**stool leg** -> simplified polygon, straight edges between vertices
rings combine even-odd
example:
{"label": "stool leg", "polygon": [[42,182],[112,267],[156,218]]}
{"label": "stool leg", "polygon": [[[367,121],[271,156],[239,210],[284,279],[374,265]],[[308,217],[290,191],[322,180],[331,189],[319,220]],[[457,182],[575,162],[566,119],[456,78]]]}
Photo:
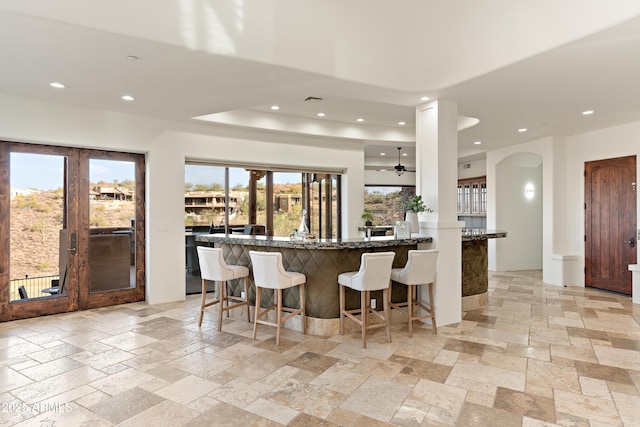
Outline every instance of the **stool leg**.
{"label": "stool leg", "polygon": [[229,283],[230,282],[226,281],[224,283],[224,297],[226,304],[227,311],[226,309],[227,318],[231,317],[230,316],[230,310],[228,310],[229,304],[229,299],[228,297],[229,293],[229,289],[228,287]]}
{"label": "stool leg", "polygon": [[340,335],[344,335],[345,331],[344,330],[344,321],[345,299],[345,288],[343,285],[339,285],[339,289],[340,311],[339,315],[340,323]]}
{"label": "stool leg", "polygon": [[363,348],[366,348],[366,329],[369,307],[369,291],[361,291],[361,326],[362,336]]}
{"label": "stool leg", "polygon": [[247,319],[249,323],[251,322],[250,315],[249,295],[248,288],[248,277],[244,277],[244,288],[245,298],[247,309]]}
{"label": "stool leg", "polygon": [[224,281],[218,281],[219,289],[219,294],[218,298],[219,302],[218,329],[219,333],[221,331],[222,323],[222,318],[224,309],[224,305],[226,290],[226,282]]}
{"label": "stool leg", "polygon": [[257,335],[258,321],[258,317],[260,310],[260,287],[257,286],[255,287],[256,295],[254,318],[253,339],[254,340],[255,340]]}
{"label": "stool leg", "polygon": [[277,305],[276,310],[277,308],[276,317],[277,328],[276,333],[276,345],[279,345],[281,328],[282,323],[281,319],[282,315],[282,289],[277,289]]}
{"label": "stool leg", "polygon": [[412,337],[413,328],[414,306],[414,295],[415,287],[412,285],[408,285],[407,289],[408,299],[408,303],[407,307],[408,311],[408,322],[409,336]]}
{"label": "stool leg", "polygon": [[432,318],[432,325],[434,333],[435,334],[437,334],[436,318],[435,313],[434,295],[433,292],[433,283],[430,283],[429,286],[430,309]]}
{"label": "stool leg", "polygon": [[306,321],[305,300],[305,285],[304,283],[299,286],[300,294],[300,301],[301,307],[300,307],[302,311],[301,313],[302,317],[301,318],[303,335],[306,334]]}
{"label": "stool leg", "polygon": [[385,324],[388,342],[391,343],[390,324],[390,306],[388,294],[392,291],[390,287],[387,289],[383,289],[383,302],[385,317]]}
{"label": "stool leg", "polygon": [[200,328],[203,320],[203,316],[205,308],[206,300],[206,281],[207,280],[203,279],[201,280],[202,284],[202,300],[200,314],[199,322],[199,326]]}

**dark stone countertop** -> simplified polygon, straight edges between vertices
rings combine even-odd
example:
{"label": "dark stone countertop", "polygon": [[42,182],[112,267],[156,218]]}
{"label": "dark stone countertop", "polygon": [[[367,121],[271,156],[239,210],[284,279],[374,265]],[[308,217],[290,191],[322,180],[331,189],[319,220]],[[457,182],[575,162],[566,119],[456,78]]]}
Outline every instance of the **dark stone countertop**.
{"label": "dark stone countertop", "polygon": [[507,231],[495,230],[473,229],[463,229],[462,236],[462,241],[464,242],[480,240],[484,240],[496,238],[502,238],[507,237]]}
{"label": "dark stone countertop", "polygon": [[433,238],[424,236],[420,237],[414,237],[407,239],[397,239],[392,236],[386,236],[366,238],[332,239],[296,240],[290,238],[266,236],[238,235],[212,234],[196,235],[196,242],[217,243],[221,243],[270,247],[332,250],[339,249],[353,249],[374,248],[415,245],[419,243],[431,243]]}

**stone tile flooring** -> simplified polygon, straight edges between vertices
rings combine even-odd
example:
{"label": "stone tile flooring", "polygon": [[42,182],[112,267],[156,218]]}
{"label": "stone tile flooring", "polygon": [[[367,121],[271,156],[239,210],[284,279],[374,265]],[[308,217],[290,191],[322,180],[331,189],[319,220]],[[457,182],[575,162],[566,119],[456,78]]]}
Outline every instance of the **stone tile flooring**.
{"label": "stone tile flooring", "polygon": [[251,341],[251,325],[240,318],[224,319],[223,332],[218,333],[213,309],[206,314],[202,328],[197,327],[199,296],[189,296],[185,302],[151,306],[139,303],[0,324],[0,426],[41,426],[115,426],[273,426],[277,425],[408,426],[640,426],[640,306],[632,304],[630,298],[591,289],[554,287],[542,284],[540,271],[499,272],[491,275],[489,306],[465,313],[460,324],[439,327],[435,336],[428,325],[414,329],[414,338],[408,338],[406,323],[396,323],[392,329],[393,343],[386,343],[384,329],[374,331],[363,350],[359,334],[322,338],[285,330],[280,348],[275,346],[274,328],[260,327],[259,340]]}

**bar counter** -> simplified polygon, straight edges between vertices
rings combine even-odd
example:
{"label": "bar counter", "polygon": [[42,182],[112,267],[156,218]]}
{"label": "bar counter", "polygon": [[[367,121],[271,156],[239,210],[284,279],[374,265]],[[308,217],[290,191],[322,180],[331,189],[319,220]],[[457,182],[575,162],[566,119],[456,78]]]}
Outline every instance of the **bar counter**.
{"label": "bar counter", "polygon": [[[415,237],[407,239],[396,239],[392,236],[364,238],[300,240],[278,237],[238,235],[205,234],[196,236],[196,243],[222,248],[227,264],[251,266],[249,251],[280,251],[283,255],[283,266],[288,270],[300,272],[306,275],[306,304],[307,326],[309,333],[317,335],[334,335],[339,313],[339,290],[337,276],[343,272],[358,271],[362,253],[391,251],[396,253],[393,268],[405,267],[408,250],[417,249],[418,244],[433,242],[431,237]],[[299,307],[298,289],[283,291],[284,304],[293,307]],[[347,289],[346,304],[348,309],[358,307],[360,301],[358,293]],[[392,301],[406,301],[406,286],[395,286],[392,291]],[[262,300],[265,307],[272,303],[272,296],[265,291]],[[255,288],[250,285],[250,302],[255,305]],[[240,285],[233,282],[233,293],[239,295]],[[371,296],[381,302],[382,293],[373,292]],[[326,319],[332,322],[321,322]]]}
{"label": "bar counter", "polygon": [[478,229],[463,229],[462,236],[462,310],[466,311],[486,306],[488,302],[488,239],[501,238],[507,237],[507,232],[503,231],[486,230]]}

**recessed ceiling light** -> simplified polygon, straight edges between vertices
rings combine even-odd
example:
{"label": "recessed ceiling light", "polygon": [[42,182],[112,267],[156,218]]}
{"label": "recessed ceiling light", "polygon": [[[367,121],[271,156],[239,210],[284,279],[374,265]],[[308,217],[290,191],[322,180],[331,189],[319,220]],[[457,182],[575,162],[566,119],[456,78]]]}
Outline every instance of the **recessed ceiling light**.
{"label": "recessed ceiling light", "polygon": [[363,122],[366,120],[363,118],[357,118],[356,121],[359,122]]}
{"label": "recessed ceiling light", "polygon": [[400,121],[399,120],[398,125],[402,126],[406,125],[406,122],[402,121]]}
{"label": "recessed ceiling light", "polygon": [[479,141],[475,141],[474,143],[475,145],[479,145],[483,142]]}
{"label": "recessed ceiling light", "polygon": [[280,107],[276,105],[273,105],[269,108],[272,110],[279,110]]}
{"label": "recessed ceiling light", "polygon": [[585,115],[589,115],[594,114],[594,111],[592,110],[585,110],[587,111],[583,111],[582,114]]}
{"label": "recessed ceiling light", "polygon": [[408,156],[408,153],[402,153],[402,156]]}
{"label": "recessed ceiling light", "polygon": [[138,57],[133,55],[129,55],[128,57],[127,55],[127,59],[130,61],[134,61],[138,60]]}
{"label": "recessed ceiling light", "polygon": [[383,172],[387,170],[385,169],[378,169],[378,171],[383,171]]}
{"label": "recessed ceiling light", "polygon": [[426,101],[430,99],[428,96],[423,96],[419,99],[422,101]]}
{"label": "recessed ceiling light", "polygon": [[380,154],[381,156],[385,156],[387,154],[385,152],[381,152]]}
{"label": "recessed ceiling light", "polygon": [[66,85],[62,83],[58,82],[53,82],[49,84],[51,85],[49,86],[56,88],[61,89],[66,87]]}
{"label": "recessed ceiling light", "polygon": [[325,117],[326,115],[325,113],[321,112],[317,113],[317,116],[320,117]]}
{"label": "recessed ceiling light", "polygon": [[517,130],[519,131],[518,132],[522,133],[527,131],[529,129],[525,128],[521,128]]}
{"label": "recessed ceiling light", "polygon": [[135,98],[129,95],[125,95],[121,97],[123,100],[128,101],[133,101],[134,99]]}

